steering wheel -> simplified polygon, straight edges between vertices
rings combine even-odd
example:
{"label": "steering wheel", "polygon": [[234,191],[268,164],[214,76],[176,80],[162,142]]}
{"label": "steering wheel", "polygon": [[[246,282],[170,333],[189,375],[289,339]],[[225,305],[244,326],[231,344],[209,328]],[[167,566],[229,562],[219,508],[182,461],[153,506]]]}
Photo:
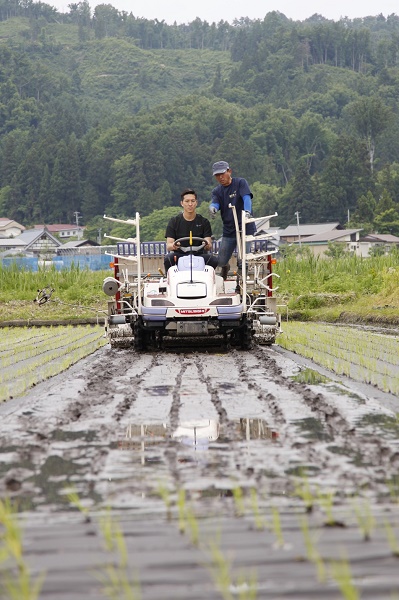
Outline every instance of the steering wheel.
{"label": "steering wheel", "polygon": [[[183,252],[198,251],[202,250],[207,244],[207,242],[204,238],[192,236],[191,240],[192,240],[192,243],[197,242],[199,242],[199,245],[195,246],[194,245],[190,246],[179,246],[179,250]],[[174,242],[175,244],[187,241],[190,241],[190,237],[183,237],[178,239]]]}

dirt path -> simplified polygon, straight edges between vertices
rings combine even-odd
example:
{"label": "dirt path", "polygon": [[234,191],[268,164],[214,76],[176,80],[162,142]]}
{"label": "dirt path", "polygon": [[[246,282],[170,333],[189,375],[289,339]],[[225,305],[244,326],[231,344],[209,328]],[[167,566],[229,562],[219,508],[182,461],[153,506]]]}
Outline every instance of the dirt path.
{"label": "dirt path", "polygon": [[[399,453],[397,416],[399,399],[339,378],[307,385],[296,381],[301,369],[289,354],[273,348],[257,347],[251,352],[173,352],[137,354],[130,350],[101,349],[65,373],[35,388],[29,395],[1,405],[0,491],[24,502],[30,559],[37,569],[48,570],[42,597],[57,600],[103,597],[89,571],[108,559],[99,546],[96,518],[106,505],[121,519],[129,548],[129,563],[138,571],[143,599],[220,598],[204,563],[210,555],[209,543],[218,528],[221,532],[221,548],[234,551],[234,561],[241,569],[256,569],[258,598],[342,598],[330,576],[326,582],[318,581],[315,566],[307,558],[303,518],[309,519],[309,527],[319,533],[318,548],[325,563],[347,551],[357,586],[366,598],[391,598],[399,584],[399,570],[383,529],[387,517],[394,531],[398,522],[397,505]],[[182,489],[200,524],[200,549],[178,533],[176,495]],[[378,526],[370,542],[363,542],[353,499],[360,496],[364,513],[371,510]],[[95,521],[87,523],[70,505],[65,488],[72,485]],[[160,499],[160,490],[170,490],[172,520],[167,523],[165,500]],[[256,531],[257,511],[268,526],[263,532]],[[282,535],[278,535],[277,519],[281,519]],[[306,488],[312,493],[305,502]]]}

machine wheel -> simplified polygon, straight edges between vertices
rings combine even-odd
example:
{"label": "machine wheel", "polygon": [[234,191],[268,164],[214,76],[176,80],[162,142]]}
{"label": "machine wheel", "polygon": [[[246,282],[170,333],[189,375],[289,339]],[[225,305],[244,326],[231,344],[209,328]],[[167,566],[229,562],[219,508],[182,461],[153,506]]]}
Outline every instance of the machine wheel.
{"label": "machine wheel", "polygon": [[147,333],[143,327],[142,328],[142,323],[141,318],[135,322],[133,327],[134,337],[134,349],[137,351],[144,351],[147,349],[148,337]]}
{"label": "machine wheel", "polygon": [[253,333],[252,322],[247,319],[244,320],[242,328],[240,332],[240,345],[243,350],[248,350],[252,348],[253,344]]}

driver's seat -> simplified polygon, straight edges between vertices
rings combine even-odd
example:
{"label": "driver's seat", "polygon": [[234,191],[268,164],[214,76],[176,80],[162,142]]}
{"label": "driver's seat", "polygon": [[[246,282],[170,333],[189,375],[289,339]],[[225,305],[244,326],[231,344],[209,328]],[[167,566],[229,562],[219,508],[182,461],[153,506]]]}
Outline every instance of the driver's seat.
{"label": "driver's seat", "polygon": [[205,268],[205,259],[201,256],[188,255],[188,256],[179,257],[177,266],[179,271],[190,271],[191,269],[194,271],[203,271]]}

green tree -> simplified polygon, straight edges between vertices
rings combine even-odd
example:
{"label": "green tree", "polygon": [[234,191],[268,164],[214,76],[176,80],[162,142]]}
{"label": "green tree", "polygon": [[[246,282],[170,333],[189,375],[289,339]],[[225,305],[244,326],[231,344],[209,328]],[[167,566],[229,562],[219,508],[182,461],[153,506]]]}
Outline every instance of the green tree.
{"label": "green tree", "polygon": [[347,220],[348,210],[351,214],[356,210],[358,197],[373,189],[366,148],[357,138],[342,135],[334,143],[329,157],[326,161],[323,172],[320,178],[320,215],[323,219],[343,222]]}
{"label": "green tree", "polygon": [[347,252],[346,249],[345,245],[342,243],[333,242],[329,241],[328,243],[328,247],[325,251],[325,255],[329,258],[336,259],[342,258],[345,254]]}
{"label": "green tree", "polygon": [[371,171],[373,171],[374,165],[376,143],[376,139],[388,126],[393,119],[393,115],[391,109],[384,104],[381,99],[375,96],[364,97],[348,106],[348,111],[356,130],[361,137],[365,140],[368,152]]}
{"label": "green tree", "polygon": [[374,225],[377,232],[383,234],[391,234],[399,237],[399,211],[394,208],[391,208],[380,213],[375,217],[374,221]]}
{"label": "green tree", "polygon": [[319,207],[314,192],[312,179],[309,173],[306,162],[302,161],[297,170],[295,175],[286,187],[283,194],[278,209],[279,215],[282,220],[287,223],[291,222],[294,214],[299,211],[302,223],[314,223],[319,221]]}
{"label": "green tree", "polygon": [[367,194],[360,196],[357,202],[357,209],[355,212],[354,218],[358,221],[363,222],[370,223],[373,221],[377,205],[373,195],[369,190]]}
{"label": "green tree", "polygon": [[376,213],[379,214],[386,211],[391,209],[394,208],[394,203],[388,191],[384,189],[378,201],[376,208]]}

